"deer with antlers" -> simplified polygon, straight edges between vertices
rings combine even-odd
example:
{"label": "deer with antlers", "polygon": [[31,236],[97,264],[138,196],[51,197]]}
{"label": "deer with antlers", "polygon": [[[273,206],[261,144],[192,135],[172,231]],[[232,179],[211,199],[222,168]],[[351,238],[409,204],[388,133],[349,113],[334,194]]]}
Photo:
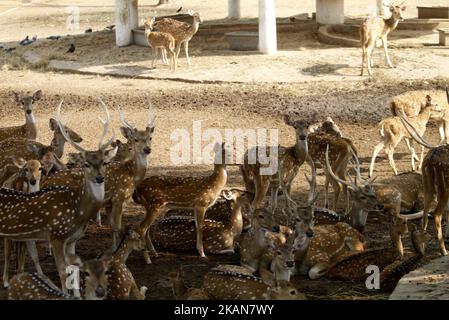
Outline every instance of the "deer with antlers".
{"label": "deer with antlers", "polygon": [[104,194],[104,163],[108,157],[104,152],[113,140],[103,143],[104,138],[109,130],[109,114],[105,108],[106,119],[103,123],[103,133],[100,139],[98,150],[92,151],[87,151],[73,141],[66,134],[60,119],[62,100],[57,109],[57,122],[66,138],[74,147],[82,153],[85,160],[84,179],[81,185],[73,188],[57,186],[29,194],[19,192],[6,189],[0,189],[0,218],[3,222],[0,226],[0,235],[6,238],[17,241],[39,240],[50,241],[52,246],[57,269],[65,292],[66,266],[66,255],[74,253],[75,243],[83,234],[91,217],[96,214],[103,204]]}
{"label": "deer with antlers", "polygon": [[[222,190],[223,196],[231,202],[232,212],[227,220],[218,221],[209,219],[204,219],[203,236],[203,240],[205,252],[209,254],[229,254],[234,253],[234,247],[236,241],[242,232],[243,227],[242,206],[248,202],[246,192],[238,189]],[[180,251],[186,251],[195,250],[196,243],[195,224],[195,219],[191,216],[172,216],[161,219],[155,223],[150,230],[152,240],[159,249]]]}
{"label": "deer with antlers", "polygon": [[[380,151],[384,148],[388,157],[389,163],[396,176],[398,173],[394,161],[394,151],[397,145],[404,139],[412,156],[412,169],[414,172],[416,168],[415,163],[416,159],[418,162],[418,170],[420,170],[422,164],[424,149],[422,146],[421,158],[417,156],[413,145],[413,140],[404,127],[399,117],[390,117],[383,120],[379,123],[379,133],[381,137],[381,142],[375,146],[372,157],[369,171],[369,175],[371,178],[373,172],[375,160]],[[438,104],[433,101],[432,97],[428,95],[426,98],[426,104],[417,116],[408,118],[408,121],[413,124],[417,131],[421,137],[425,133],[428,121],[430,120],[433,114],[440,114],[442,111]]]}
{"label": "deer with antlers", "polygon": [[[214,163],[214,170],[210,175],[201,177],[152,176],[143,180],[137,187],[133,197],[135,202],[144,206],[147,214],[141,223],[138,230],[142,235],[146,234],[147,248],[153,255],[157,255],[151,240],[149,229],[153,222],[158,218],[164,215],[169,209],[178,208],[194,209],[196,234],[196,248],[201,257],[205,257],[203,241],[204,218],[207,210],[217,199],[226,184],[227,178],[226,163],[230,162],[230,152],[226,148],[225,144],[216,143],[214,147],[215,156]],[[147,251],[145,258],[148,263],[152,263]]]}
{"label": "deer with antlers", "polygon": [[42,98],[42,91],[38,90],[31,95],[23,95],[13,92],[15,101],[18,105],[20,105],[25,113],[25,124],[20,126],[8,127],[0,128],[0,141],[6,140],[12,137],[18,137],[31,140],[36,140],[37,136],[37,131],[35,119],[33,111],[33,104],[38,101]]}
{"label": "deer with antlers", "polygon": [[[125,120],[123,112],[119,108],[119,113],[121,124],[120,130],[127,140],[129,144],[133,149],[132,156],[129,160],[120,162],[111,162],[105,166],[105,177],[106,181],[105,188],[104,205],[107,214],[110,218],[113,235],[113,250],[117,247],[122,227],[122,210],[124,202],[132,196],[136,187],[144,179],[148,164],[148,157],[151,152],[151,143],[154,130],[154,114],[150,98],[148,96],[148,115],[146,129],[140,130]],[[82,183],[83,173],[81,169],[75,170],[63,171],[59,172],[47,178],[44,182],[44,187],[57,185],[72,186],[77,186]],[[108,157],[110,161],[116,155],[117,147],[112,157]],[[104,109],[106,106],[102,101]]]}
{"label": "deer with antlers", "polygon": [[372,56],[378,40],[380,39],[382,42],[387,63],[390,68],[394,68],[389,56],[388,49],[388,35],[394,30],[395,30],[399,22],[403,20],[403,12],[407,9],[403,2],[401,5],[390,5],[391,17],[387,19],[383,17],[371,17],[363,21],[359,29],[361,45],[363,53],[362,62],[361,76],[365,75],[364,74],[365,62],[367,66],[369,75],[373,74],[372,70],[373,60]]}

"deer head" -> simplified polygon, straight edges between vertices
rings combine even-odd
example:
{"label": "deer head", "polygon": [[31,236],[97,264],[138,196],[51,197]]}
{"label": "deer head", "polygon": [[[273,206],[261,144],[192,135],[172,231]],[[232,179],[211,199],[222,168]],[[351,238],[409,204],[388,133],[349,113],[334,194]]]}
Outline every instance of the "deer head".
{"label": "deer head", "polygon": [[22,158],[15,158],[14,156],[13,161],[14,165],[19,169],[19,176],[23,177],[25,180],[22,191],[27,193],[36,192],[40,190],[40,183],[42,172],[42,167],[40,162],[36,160],[32,160],[26,161]]}
{"label": "deer head", "polygon": [[13,92],[14,98],[16,102],[20,105],[25,113],[27,120],[32,120],[33,123],[34,121],[33,108],[33,103],[41,99],[42,97],[42,90],[39,90],[32,94],[34,95],[30,95],[22,96],[22,95],[15,92]]}
{"label": "deer head", "polygon": [[393,18],[394,16],[394,19],[402,21],[404,20],[403,14],[406,9],[406,7],[404,4],[404,2],[403,2],[399,5],[390,5],[390,7],[389,8],[392,15]]}
{"label": "deer head", "polygon": [[[55,151],[56,156],[60,159],[63,155],[64,146],[67,140],[64,137],[58,125],[56,120],[54,118],[50,118],[49,122],[49,126],[50,130],[54,132],[53,138],[51,142],[50,146],[52,146]],[[65,133],[71,138],[71,140],[77,143],[81,143],[83,140],[80,135],[68,127],[64,126]]]}
{"label": "deer head", "polygon": [[307,139],[310,124],[309,122],[302,119],[298,120],[293,120],[290,116],[286,115],[284,119],[284,121],[287,125],[291,126],[295,129],[297,140],[304,141],[308,140]]}

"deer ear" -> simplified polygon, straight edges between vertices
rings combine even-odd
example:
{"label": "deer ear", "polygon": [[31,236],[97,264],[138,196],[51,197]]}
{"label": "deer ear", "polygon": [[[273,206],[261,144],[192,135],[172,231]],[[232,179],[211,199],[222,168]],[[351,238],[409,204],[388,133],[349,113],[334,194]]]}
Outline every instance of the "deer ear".
{"label": "deer ear", "polygon": [[268,270],[264,268],[260,268],[259,272],[263,282],[269,286],[274,287],[276,284],[275,275]]}
{"label": "deer ear", "polygon": [[105,151],[104,162],[108,163],[109,162],[116,156],[118,150],[118,146],[116,146],[116,147],[110,150]]}
{"label": "deer ear", "polygon": [[25,167],[26,163],[27,163],[23,158],[19,157],[20,158],[14,157],[13,156],[12,160],[15,166],[21,169],[21,168]]}
{"label": "deer ear", "polygon": [[58,126],[56,120],[54,118],[50,118],[49,123],[49,127],[51,131],[55,131]]}
{"label": "deer ear", "polygon": [[292,126],[293,126],[294,122],[290,116],[289,115],[285,115],[284,117],[284,121],[287,125]]}
{"label": "deer ear", "polygon": [[42,90],[40,90],[36,91],[33,95],[33,101],[37,101],[41,99],[42,97]]}
{"label": "deer ear", "polygon": [[20,94],[16,93],[18,92],[13,91],[13,98],[15,102],[20,103],[21,103],[21,98]]}
{"label": "deer ear", "polygon": [[124,137],[129,141],[132,141],[134,137],[133,130],[133,129],[126,127],[120,127],[121,132]]}
{"label": "deer ear", "polygon": [[229,190],[222,190],[221,195],[227,200],[232,200],[233,196],[233,193]]}

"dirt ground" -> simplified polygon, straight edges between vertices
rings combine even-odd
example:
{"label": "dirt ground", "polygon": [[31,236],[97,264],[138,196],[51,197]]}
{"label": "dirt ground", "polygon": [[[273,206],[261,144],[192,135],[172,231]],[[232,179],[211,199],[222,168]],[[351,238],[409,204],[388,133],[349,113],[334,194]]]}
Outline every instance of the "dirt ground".
{"label": "dirt ground", "polygon": [[[83,146],[90,148],[96,147],[100,126],[96,118],[100,110],[95,98],[100,95],[111,110],[113,125],[118,130],[117,105],[122,106],[129,121],[140,127],[145,126],[146,110],[145,94],[151,94],[156,116],[156,128],[148,174],[205,175],[211,171],[211,165],[173,166],[170,161],[171,133],[176,129],[185,128],[191,132],[193,121],[202,120],[202,128],[279,128],[279,144],[291,146],[294,142],[294,132],[281,121],[284,114],[294,114],[308,119],[315,110],[322,116],[332,116],[346,136],[353,140],[362,161],[362,173],[366,178],[368,164],[372,150],[378,139],[377,123],[389,114],[389,101],[392,96],[414,89],[443,89],[449,77],[427,77],[425,70],[417,76],[412,76],[421,61],[429,60],[423,69],[439,70],[430,61],[443,61],[448,53],[419,50],[396,52],[404,61],[412,61],[410,65],[403,63],[407,71],[397,69],[397,76],[384,75],[380,69],[378,77],[371,78],[349,78],[342,82],[343,74],[333,74],[335,62],[309,69],[315,80],[292,83],[278,71],[271,83],[244,83],[196,84],[179,81],[152,80],[94,75],[82,75],[49,71],[46,67],[31,68],[16,55],[0,54],[0,127],[23,123],[23,114],[12,101],[12,91],[27,92],[43,89],[44,98],[36,104],[35,111],[38,127],[38,140],[48,144],[51,138],[48,122],[61,98],[64,98],[63,120],[84,137]],[[61,1],[34,1],[29,5],[15,10],[20,1],[1,1],[0,6],[0,42],[21,40],[26,34],[36,34],[40,37],[53,34],[66,34],[64,8],[69,4],[81,4],[83,16],[79,32],[91,25],[96,31],[113,22],[111,1],[98,1],[93,6],[87,0]],[[185,270],[187,285],[200,288],[204,272],[218,264],[239,262],[239,253],[229,256],[210,256],[206,259],[200,259],[195,252],[188,254],[162,253],[148,266],[139,252],[133,252],[127,263],[139,286],[146,285],[149,289],[147,299],[173,299],[171,291],[158,285],[157,281],[160,275],[176,270],[182,265]],[[389,295],[365,289],[363,284],[332,281],[325,279],[312,281],[302,277],[295,277],[292,282],[311,299],[386,299]],[[281,42],[283,63],[289,67],[302,61],[300,57],[294,60],[288,57],[289,51],[303,50],[304,59],[322,54],[322,58],[347,60],[351,66],[346,71],[354,74],[359,58],[355,49],[345,49],[320,45],[312,36],[299,39],[308,41],[302,50],[297,42],[288,47],[291,38],[285,36]],[[77,246],[77,253],[86,260],[97,256],[111,246],[110,229],[92,224]],[[381,215],[371,215],[368,220],[366,235],[367,246],[373,248],[391,246],[386,231],[386,219]],[[112,49],[111,34],[106,34],[104,44],[97,44],[97,54],[106,62],[117,63],[131,52],[135,52],[137,62],[145,62],[145,48],[131,47],[124,49],[124,54],[109,60],[107,54],[120,53],[121,49]],[[195,0],[180,2],[163,10],[170,13],[181,4],[205,12],[209,20],[219,20],[225,16],[226,6],[217,7],[214,1]],[[207,64],[199,64],[193,68],[203,68],[203,72],[218,66],[217,59],[224,44],[219,41],[203,48],[197,39],[191,55],[206,56]],[[279,17],[314,11],[314,1],[303,1],[294,9],[289,0],[277,1]],[[136,226],[143,217],[143,209],[130,201],[124,208],[124,224]],[[398,170],[402,172],[410,170],[410,158],[404,145],[400,144],[395,155]],[[44,272],[59,284],[53,257],[45,257],[44,247],[39,247]],[[293,185],[293,198],[303,202],[308,189],[301,171]],[[371,1],[352,1],[346,1],[349,12],[355,16],[364,14]],[[379,178],[392,176],[392,172],[384,157],[380,157],[374,170]],[[242,179],[236,167],[230,167],[228,187],[242,187]],[[257,14],[256,1],[242,1],[244,16],[253,17]],[[424,261],[438,256],[434,238]],[[155,10],[151,5],[156,1],[141,1],[143,13]],[[426,134],[430,141],[437,142],[436,128],[431,126]],[[323,201],[322,192],[323,176],[320,169],[318,182],[320,187],[319,204]],[[95,48],[86,46],[87,57],[95,59]],[[269,58],[259,58],[253,64],[262,68]],[[0,288],[0,299],[6,299],[7,291]],[[3,266],[3,248],[0,248],[0,266]],[[439,4],[434,1],[419,1],[419,4]],[[26,270],[33,270],[33,266],[27,261]],[[241,55],[241,59],[250,60],[254,57]],[[406,239],[405,244],[409,250],[411,244]],[[74,151],[69,147],[66,152]]]}

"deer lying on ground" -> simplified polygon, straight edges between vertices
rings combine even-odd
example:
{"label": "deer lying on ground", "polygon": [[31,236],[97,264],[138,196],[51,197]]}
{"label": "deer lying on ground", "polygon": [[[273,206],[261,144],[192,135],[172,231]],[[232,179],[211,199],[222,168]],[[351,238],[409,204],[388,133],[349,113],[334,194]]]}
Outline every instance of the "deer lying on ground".
{"label": "deer lying on ground", "polygon": [[[361,177],[359,160],[356,157],[357,163],[355,168],[357,176],[352,183],[351,179],[338,181],[347,184],[350,194],[350,198],[352,203],[351,216],[351,225],[356,226],[358,231],[363,232],[367,220],[368,212],[381,207],[387,214],[392,225],[396,226],[395,230],[404,230],[400,235],[395,235],[391,234],[393,242],[400,255],[403,255],[403,247],[401,239],[401,235],[407,232],[400,227],[408,220],[420,219],[423,215],[421,211],[413,214],[401,214],[401,211],[415,211],[420,210],[422,203],[423,188],[421,179],[419,174],[415,173],[406,173],[385,179],[374,184],[372,181],[366,181]],[[329,169],[330,174],[333,175],[334,179],[340,179],[334,175],[333,171]]]}
{"label": "deer lying on ground", "polygon": [[[199,12],[195,12],[189,11],[189,13],[193,18],[193,25],[170,18],[164,18],[160,20],[156,23],[157,28],[160,32],[167,33],[173,36],[175,40],[176,44],[176,61],[178,60],[180,51],[182,44],[184,44],[184,46],[187,62],[190,67],[191,63],[188,51],[189,51],[189,42],[196,33],[198,31],[199,25],[202,21],[201,15]],[[162,53],[163,57],[166,54],[163,49]]]}
{"label": "deer lying on ground", "polygon": [[[121,110],[119,112],[121,124],[121,132],[133,147],[132,158],[123,162],[112,162],[105,166],[105,177],[106,181],[105,188],[104,205],[107,215],[110,217],[113,234],[113,250],[117,246],[121,231],[123,203],[132,196],[137,185],[144,179],[148,164],[148,157],[151,152],[151,142],[154,130],[154,116],[151,102],[148,97],[148,116],[146,128],[143,130],[139,130],[131,124],[126,121]],[[77,187],[82,183],[83,177],[83,171],[80,169],[72,169],[74,170],[61,171],[46,178],[43,184],[44,187],[59,185],[71,187]],[[114,153],[107,157],[109,162],[115,157],[117,148],[107,154]],[[107,107],[101,102],[104,108]]]}
{"label": "deer lying on ground", "polygon": [[254,276],[243,267],[221,265],[212,269],[205,275],[202,289],[213,299],[228,300],[306,300],[305,296],[296,289],[293,285],[286,281],[276,281],[273,274],[266,270],[260,270],[261,278]]}
{"label": "deer lying on ground", "polygon": [[201,289],[195,288],[191,288],[187,287],[184,281],[184,274],[182,266],[177,272],[171,272],[167,274],[162,276],[158,283],[160,285],[165,288],[171,288],[173,293],[174,298],[177,300],[208,300],[209,298],[207,294]]}
{"label": "deer lying on ground", "polygon": [[121,242],[110,258],[108,254],[103,256],[103,259],[107,259],[108,263],[107,269],[108,271],[108,279],[107,300],[127,300],[131,298],[138,300],[144,300],[147,289],[146,287],[142,287],[139,289],[130,270],[126,267],[126,262],[130,253],[135,250],[143,250],[145,246],[144,241],[138,233],[130,229],[125,231],[125,234]]}
{"label": "deer lying on ground", "polygon": [[[25,161],[21,158],[19,159],[14,158],[13,161],[15,165],[19,168],[19,172],[11,176],[3,185],[3,187],[26,193],[36,192],[40,190],[41,170],[41,164],[36,160]],[[43,274],[39,261],[36,245],[34,241],[27,241],[26,243],[18,242],[16,247],[17,265],[18,273],[24,273],[25,253],[25,245],[26,245],[38,273]],[[5,237],[4,242],[4,250],[5,260],[3,278],[4,288],[8,287],[9,283],[9,265],[11,258],[11,240]]]}
{"label": "deer lying on ground", "polygon": [[[42,274],[36,273],[31,273],[27,272],[18,274],[12,278],[8,292],[8,300],[72,300],[82,298],[70,295],[58,288],[49,278]],[[83,275],[81,283],[83,294],[83,298],[87,300],[101,300],[105,298],[108,281],[108,277],[107,273],[106,264],[103,260],[98,260],[94,259],[83,263],[79,259],[67,264],[78,266]]]}
{"label": "deer lying on ground", "polygon": [[23,96],[15,92],[13,92],[15,100],[22,108],[25,113],[25,124],[20,126],[8,127],[0,128],[0,142],[11,138],[12,137],[17,138],[21,138],[31,140],[36,140],[37,136],[37,131],[34,114],[33,113],[33,104],[37,101],[41,99],[42,95],[42,91],[38,89],[33,95],[29,95]]}
{"label": "deer lying on ground", "polygon": [[152,61],[151,68],[154,68],[155,61],[157,60],[157,53],[159,48],[161,48],[163,53],[163,57],[165,57],[167,50],[170,57],[170,70],[176,70],[177,64],[177,56],[175,53],[175,39],[170,33],[166,32],[159,32],[153,31],[155,19],[154,17],[149,21],[144,21],[145,31],[145,35],[147,39],[148,43],[152,50]]}
{"label": "deer lying on ground", "polygon": [[[372,157],[370,166],[369,175],[371,177],[373,172],[375,160],[379,152],[383,149],[388,157],[389,163],[396,176],[398,174],[393,157],[396,146],[404,139],[412,156],[412,169],[414,172],[416,168],[415,163],[416,159],[418,162],[418,170],[420,170],[422,164],[424,149],[424,147],[422,147],[421,157],[418,157],[413,146],[413,140],[406,130],[398,117],[390,117],[383,120],[379,123],[379,133],[381,137],[381,142],[375,146]],[[431,96],[426,96],[426,104],[417,116],[411,117],[408,120],[416,129],[420,136],[424,135],[428,122],[432,115],[441,113],[441,109],[438,104],[434,103]]]}
{"label": "deer lying on ground", "polygon": [[403,114],[407,117],[416,117],[427,104],[427,96],[431,96],[434,101],[438,104],[442,112],[432,113],[430,120],[435,121],[439,125],[440,144],[449,143],[449,89],[446,87],[446,91],[438,90],[433,90],[425,91],[427,90],[410,91],[394,97],[392,100],[390,108],[394,116],[398,116]]}
{"label": "deer lying on ground", "polygon": [[[147,235],[147,249],[154,255],[158,255],[151,241],[149,229],[154,221],[165,214],[169,209],[178,208],[187,208],[194,209],[196,233],[196,248],[201,257],[205,257],[203,242],[203,237],[204,219],[206,211],[217,199],[226,184],[227,178],[226,163],[229,162],[229,151],[226,151],[225,144],[216,143],[214,149],[215,153],[214,170],[210,175],[201,177],[152,176],[145,179],[138,185],[132,199],[137,203],[145,206],[146,214],[138,229],[141,235]],[[145,258],[148,264],[152,262],[147,252]]]}
{"label": "deer lying on ground", "polygon": [[[103,133],[100,139],[99,146],[96,151],[87,151],[71,140],[69,136],[62,130],[68,141],[77,149],[82,152],[86,163],[83,183],[77,187],[72,188],[57,186],[29,194],[22,193],[6,189],[0,189],[0,218],[2,222],[0,226],[0,236],[17,241],[39,240],[50,241],[52,247],[57,269],[61,280],[62,287],[65,293],[66,267],[66,260],[67,254],[73,254],[75,249],[74,244],[83,234],[91,217],[96,214],[103,204],[104,194],[104,168],[103,163],[108,160],[104,152],[113,140],[103,144],[104,139],[108,131],[109,115],[105,108],[106,118],[103,125]],[[64,128],[59,120],[62,100],[57,109],[57,121],[61,129]]]}
{"label": "deer lying on ground", "polygon": [[[442,256],[447,255],[443,237],[442,226],[442,218],[444,214],[448,222],[447,209],[449,201],[449,194],[447,189],[447,185],[449,181],[449,173],[447,169],[447,160],[449,157],[449,145],[447,144],[434,146],[426,141],[403,115],[399,115],[405,127],[414,140],[420,144],[430,149],[423,161],[422,171],[424,198],[424,206],[422,222],[422,230],[426,231],[428,223],[428,215],[433,202],[435,198],[437,203],[432,215],[434,219],[435,227],[439,244],[439,250]],[[446,235],[449,234],[448,230],[449,226],[447,226]]]}
{"label": "deer lying on ground", "polygon": [[290,198],[292,183],[303,163],[307,160],[314,172],[315,169],[313,163],[308,154],[308,145],[307,141],[309,122],[302,120],[294,120],[287,115],[284,120],[287,125],[292,126],[295,130],[296,144],[291,147],[277,147],[277,161],[278,167],[273,174],[262,170],[268,170],[268,166],[261,163],[259,158],[261,152],[269,156],[272,151],[272,147],[255,147],[248,150],[244,156],[244,162],[240,167],[246,189],[255,194],[254,198],[251,204],[252,208],[258,208],[263,205],[263,201],[268,189],[271,189],[271,203],[273,212],[277,207],[277,194],[280,187],[287,198]]}
{"label": "deer lying on ground", "polygon": [[[209,254],[229,254],[234,253],[235,243],[241,234],[243,229],[242,206],[248,202],[246,192],[236,189],[222,191],[223,196],[232,203],[232,214],[224,221],[219,221],[208,219],[204,219],[203,236],[203,240],[205,252]],[[171,216],[162,219],[155,223],[150,230],[152,240],[157,248],[165,250],[184,251],[188,251],[195,250],[196,243],[195,222],[195,218],[191,216]]]}
{"label": "deer lying on ground", "polygon": [[394,68],[388,53],[388,42],[387,38],[391,31],[395,30],[399,22],[403,20],[403,13],[407,7],[402,4],[400,5],[390,5],[391,17],[387,19],[382,17],[374,17],[368,18],[362,22],[359,30],[362,49],[363,53],[362,62],[361,76],[364,76],[364,68],[366,63],[369,75],[372,75],[373,57],[372,59],[373,52],[376,46],[376,42],[380,39],[382,42],[388,66]]}

